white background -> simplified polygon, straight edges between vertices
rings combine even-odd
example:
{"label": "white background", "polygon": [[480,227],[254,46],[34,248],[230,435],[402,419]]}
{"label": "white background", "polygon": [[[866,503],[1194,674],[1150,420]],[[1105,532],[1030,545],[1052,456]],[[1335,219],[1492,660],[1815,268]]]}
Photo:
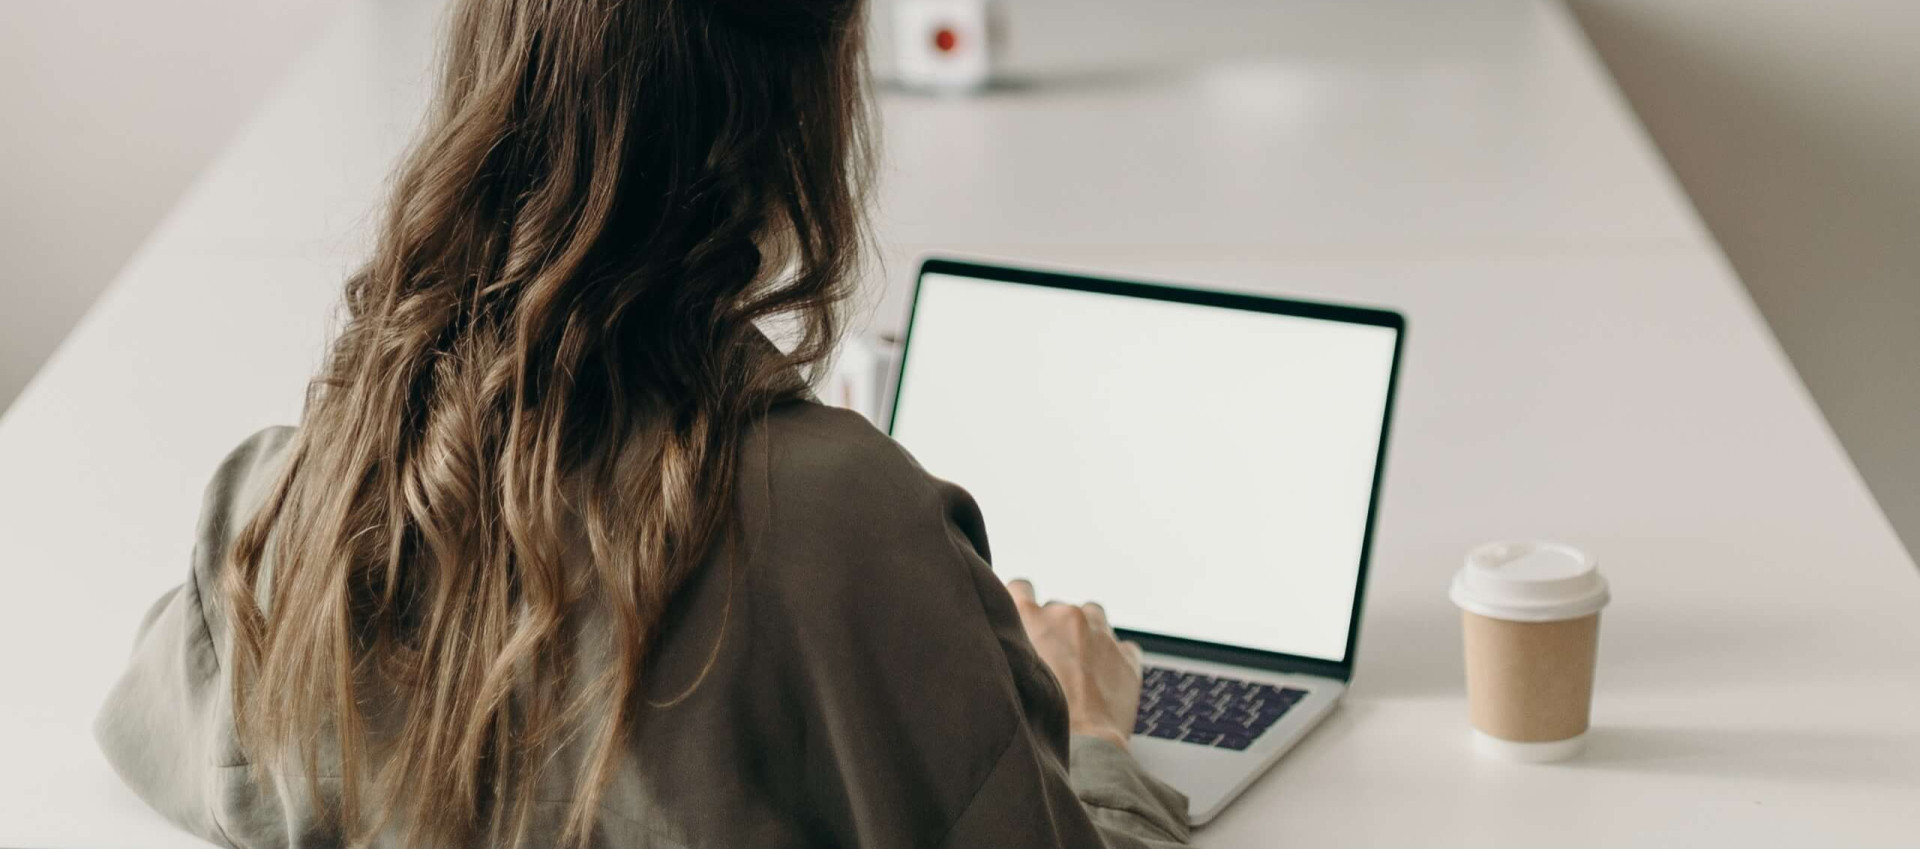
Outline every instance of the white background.
{"label": "white background", "polygon": [[968,488],[984,510],[996,571],[1006,578],[1029,577],[1044,597],[1103,603],[1119,627],[1334,660],[1343,660],[1396,333],[1385,328],[929,274],[921,285],[894,434],[931,472]]}

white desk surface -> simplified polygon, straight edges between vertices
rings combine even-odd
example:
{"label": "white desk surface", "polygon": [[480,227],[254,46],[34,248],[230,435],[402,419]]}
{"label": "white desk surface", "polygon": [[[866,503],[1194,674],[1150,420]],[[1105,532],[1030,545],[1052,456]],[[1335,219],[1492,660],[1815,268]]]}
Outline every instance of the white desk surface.
{"label": "white desk surface", "polygon": [[[1920,578],[1761,321],[1563,10],[1551,2],[1029,0],[1014,4],[1014,72],[1025,82],[974,100],[883,96],[888,164],[877,222],[887,265],[873,321],[895,325],[914,254],[940,250],[1398,307],[1410,317],[1409,349],[1351,701],[1199,837],[1203,845],[1913,845],[1920,818]],[[360,256],[382,178],[423,100],[430,15],[420,1],[358,1],[160,228],[0,424],[0,840],[4,846],[191,846],[119,784],[89,738],[92,711],[120,669],[141,611],[184,574],[200,489],[220,455],[256,427],[295,421],[305,376],[318,359],[339,281]],[[1598,553],[1616,588],[1603,628],[1594,736],[1585,759],[1551,767],[1478,761],[1468,749],[1456,620],[1445,581],[1471,544],[1508,535],[1566,539]]]}

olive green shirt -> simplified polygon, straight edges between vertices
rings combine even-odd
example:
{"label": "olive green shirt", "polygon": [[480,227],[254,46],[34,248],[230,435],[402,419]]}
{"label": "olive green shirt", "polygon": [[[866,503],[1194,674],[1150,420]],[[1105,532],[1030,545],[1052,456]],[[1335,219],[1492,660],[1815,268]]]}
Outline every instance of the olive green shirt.
{"label": "olive green shirt", "polygon": [[[1186,843],[1186,800],[1108,741],[1069,736],[1064,696],[1026,637],[1014,604],[991,567],[981,513],[966,492],[929,476],[899,446],[854,414],[807,402],[778,407],[745,438],[739,465],[739,539],[692,576],[676,595],[642,682],[648,704],[636,719],[625,759],[604,795],[590,844],[597,847],[1169,847]],[[109,696],[95,726],[101,748],[126,782],[173,823],[218,844],[236,847],[329,847],[341,842],[290,778],[258,783],[234,737],[226,669],[231,637],[215,589],[227,547],[270,483],[293,431],[279,427],[247,439],[222,465],[208,488],[190,575],[147,613],[128,669]],[[573,795],[569,770],[551,770],[536,791],[534,846],[551,844]],[[393,828],[376,845],[403,846]]]}

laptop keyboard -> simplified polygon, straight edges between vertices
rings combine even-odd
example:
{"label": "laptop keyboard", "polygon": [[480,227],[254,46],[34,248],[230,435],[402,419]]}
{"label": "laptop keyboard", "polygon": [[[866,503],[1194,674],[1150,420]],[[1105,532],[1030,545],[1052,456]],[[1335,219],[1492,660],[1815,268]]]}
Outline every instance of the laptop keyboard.
{"label": "laptop keyboard", "polygon": [[1143,669],[1143,689],[1134,734],[1243,751],[1307,694],[1305,690],[1148,666]]}

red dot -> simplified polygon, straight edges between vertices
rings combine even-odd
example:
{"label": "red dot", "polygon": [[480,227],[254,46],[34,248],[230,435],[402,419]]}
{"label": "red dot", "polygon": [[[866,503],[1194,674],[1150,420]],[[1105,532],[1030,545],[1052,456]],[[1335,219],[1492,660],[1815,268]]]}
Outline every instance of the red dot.
{"label": "red dot", "polygon": [[957,44],[957,35],[952,29],[943,27],[935,32],[933,40],[934,46],[942,53],[953,51]]}

